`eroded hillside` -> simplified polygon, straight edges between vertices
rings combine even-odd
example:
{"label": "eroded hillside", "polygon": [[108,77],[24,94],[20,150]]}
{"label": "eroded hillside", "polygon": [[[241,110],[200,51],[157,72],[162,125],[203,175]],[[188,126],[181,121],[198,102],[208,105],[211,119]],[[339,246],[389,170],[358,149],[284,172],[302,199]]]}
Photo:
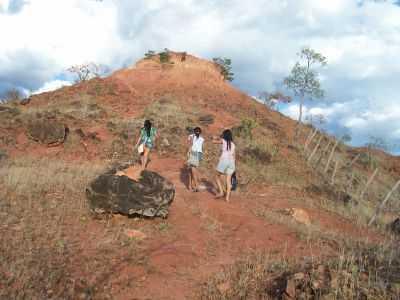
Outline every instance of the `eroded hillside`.
{"label": "eroded hillside", "polygon": [[[399,215],[399,192],[395,192],[374,226],[366,227],[376,206],[393,186],[400,175],[399,159],[373,150],[349,148],[335,139],[308,126],[303,126],[301,139],[294,140],[295,122],[255,101],[226,82],[215,64],[184,53],[171,53],[169,61],[161,63],[158,54],[140,61],[130,68],[121,70],[104,79],[98,78],[48,93],[33,96],[22,103],[10,103],[0,106],[0,164],[1,230],[0,298],[99,299],[254,299],[287,297],[283,292],[293,295],[335,295],[340,300],[374,292],[380,297],[399,295],[399,278],[392,276],[398,269],[398,260],[380,260],[373,255],[382,254],[372,249],[378,245],[397,256],[396,244],[384,227]],[[85,196],[85,189],[91,180],[113,164],[137,162],[138,158],[134,144],[143,121],[149,117],[161,133],[148,167],[175,183],[176,194],[168,219],[129,218],[118,215],[99,218],[90,214]],[[220,149],[211,143],[212,136],[219,135],[224,128],[232,128],[237,146],[239,187],[230,204],[214,199],[214,171]],[[206,142],[205,160],[200,170],[205,191],[196,194],[188,191],[185,166],[186,138],[193,126],[202,126]],[[313,286],[315,280],[292,279],[297,272],[309,277],[329,257],[331,263],[324,266],[332,275],[328,282],[323,278],[324,289]],[[346,257],[341,265],[336,261],[337,254],[345,251],[350,257],[372,252],[371,260],[378,261],[390,274],[367,268],[369,263]],[[262,284],[281,277],[286,284],[281,293],[275,294]],[[347,280],[355,286],[351,292],[331,283],[335,274],[337,281]],[[288,291],[288,285],[302,285],[298,294],[295,287]],[[341,278],[349,272],[353,275],[346,279]],[[271,268],[278,261],[279,267]]]}

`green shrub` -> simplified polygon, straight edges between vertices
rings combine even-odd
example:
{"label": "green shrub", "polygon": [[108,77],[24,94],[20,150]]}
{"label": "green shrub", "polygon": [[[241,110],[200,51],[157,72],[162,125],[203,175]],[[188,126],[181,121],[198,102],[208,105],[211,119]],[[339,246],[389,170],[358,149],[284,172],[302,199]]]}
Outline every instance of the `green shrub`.
{"label": "green shrub", "polygon": [[170,61],[170,57],[169,50],[167,49],[165,49],[165,51],[159,53],[160,61],[163,65],[165,63],[169,63]]}
{"label": "green shrub", "polygon": [[227,58],[223,58],[217,57],[218,58],[213,58],[213,61],[218,68],[220,69],[221,75],[223,75],[224,79],[229,81],[233,81],[234,77],[233,78],[234,74],[231,70],[232,69],[231,64],[231,59]]}

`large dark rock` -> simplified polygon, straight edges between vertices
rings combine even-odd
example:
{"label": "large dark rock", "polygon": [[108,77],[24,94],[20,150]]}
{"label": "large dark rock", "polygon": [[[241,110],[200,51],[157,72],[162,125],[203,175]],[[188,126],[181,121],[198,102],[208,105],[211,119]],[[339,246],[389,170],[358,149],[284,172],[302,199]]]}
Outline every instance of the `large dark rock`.
{"label": "large dark rock", "polygon": [[394,233],[398,235],[400,235],[400,218],[396,218],[390,225],[390,230]]}
{"label": "large dark rock", "polygon": [[97,177],[86,191],[86,195],[89,201],[89,205],[94,212],[101,213],[109,212],[110,213],[120,213],[126,215],[141,215],[147,217],[161,217],[166,218],[168,215],[168,208],[175,195],[175,189],[173,184],[155,172],[147,171],[142,171],[140,181],[136,181],[126,176],[121,176],[115,175],[115,169]]}
{"label": "large dark rock", "polygon": [[27,132],[28,137],[34,140],[43,144],[58,144],[64,142],[66,135],[66,129],[64,125],[54,120],[42,119],[38,119],[33,121],[28,125]]}

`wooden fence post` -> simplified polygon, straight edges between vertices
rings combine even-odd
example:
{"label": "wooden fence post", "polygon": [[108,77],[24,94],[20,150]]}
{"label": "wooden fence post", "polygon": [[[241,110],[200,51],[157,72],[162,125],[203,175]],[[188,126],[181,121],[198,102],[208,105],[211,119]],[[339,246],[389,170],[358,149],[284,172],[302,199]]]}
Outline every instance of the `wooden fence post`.
{"label": "wooden fence post", "polygon": [[329,147],[330,146],[332,141],[329,139],[328,143],[325,147],[321,152],[321,154],[318,158],[317,163],[316,161],[317,166],[321,161],[323,157],[324,156],[325,156],[328,151]]}
{"label": "wooden fence post", "polygon": [[336,140],[336,141],[332,149],[328,159],[327,163],[325,167],[324,172],[325,174],[328,171],[330,163],[332,159],[337,146],[339,142],[339,140]]}
{"label": "wooden fence post", "polygon": [[324,136],[323,137],[322,133],[318,141],[313,150],[308,159],[308,163],[309,162],[313,159],[312,158],[315,154],[320,145],[321,142]]}
{"label": "wooden fence post", "polygon": [[310,143],[311,143],[318,131],[317,127],[312,133],[308,139],[307,139],[305,144],[304,146],[304,150],[306,151]]}
{"label": "wooden fence post", "polygon": [[361,153],[358,153],[353,159],[347,167],[349,168],[358,160],[361,155]]}
{"label": "wooden fence post", "polygon": [[338,169],[339,161],[340,160],[336,160],[334,170],[332,174],[331,181],[331,185],[335,184],[334,183],[334,180]]}
{"label": "wooden fence post", "polygon": [[393,187],[392,189],[386,196],[382,202],[376,209],[375,213],[374,214],[371,218],[368,224],[368,226],[371,226],[374,222],[376,218],[385,205],[386,203],[389,199],[393,193],[398,187],[400,184],[400,179]]}
{"label": "wooden fence post", "polygon": [[378,168],[376,168],[372,175],[371,175],[362,191],[361,190],[360,197],[358,198],[362,199],[370,184],[371,184],[378,172]]}

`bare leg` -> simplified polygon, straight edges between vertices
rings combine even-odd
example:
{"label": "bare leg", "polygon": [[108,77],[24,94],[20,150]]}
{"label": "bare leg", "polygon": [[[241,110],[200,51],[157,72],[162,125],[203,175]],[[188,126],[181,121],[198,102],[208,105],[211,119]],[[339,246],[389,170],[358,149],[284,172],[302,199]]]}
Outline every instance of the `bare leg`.
{"label": "bare leg", "polygon": [[228,202],[230,201],[231,187],[232,187],[231,184],[231,180],[232,174],[228,174],[226,177],[226,188],[227,186],[226,201]]}
{"label": "bare leg", "polygon": [[150,149],[146,147],[144,147],[144,152],[142,156],[142,170],[145,170],[146,169],[149,155]]}
{"label": "bare leg", "polygon": [[193,182],[192,167],[190,166],[188,166],[188,171],[189,181],[188,186],[189,190],[193,190]]}
{"label": "bare leg", "polygon": [[222,176],[221,174],[217,174],[216,177],[216,181],[219,191],[219,193],[215,196],[218,197],[223,197],[224,195],[224,191],[221,181],[221,176]]}
{"label": "bare leg", "polygon": [[196,192],[198,189],[198,175],[197,168],[193,167],[191,168],[192,172],[193,188]]}

